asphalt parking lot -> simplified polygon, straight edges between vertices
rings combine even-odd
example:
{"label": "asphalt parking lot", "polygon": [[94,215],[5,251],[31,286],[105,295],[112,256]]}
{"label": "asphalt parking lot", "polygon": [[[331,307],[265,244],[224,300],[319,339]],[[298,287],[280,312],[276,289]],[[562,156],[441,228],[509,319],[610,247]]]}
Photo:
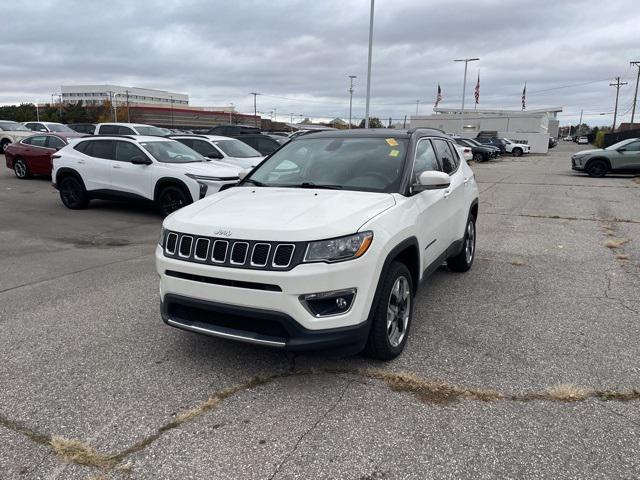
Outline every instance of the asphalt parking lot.
{"label": "asphalt parking lot", "polygon": [[468,274],[455,274],[442,267],[419,290],[412,334],[404,354],[386,365],[358,356],[344,359],[292,354],[195,335],[165,326],[159,316],[158,282],[152,257],[162,217],[149,207],[96,202],[84,211],[66,210],[47,179],[18,180],[4,167],[0,175],[0,479],[168,479],[172,478],[271,479],[578,478],[639,478],[640,465],[640,177],[616,175],[596,180],[570,171],[569,155],[582,147],[562,143],[548,154],[474,165],[481,192],[476,263]]}

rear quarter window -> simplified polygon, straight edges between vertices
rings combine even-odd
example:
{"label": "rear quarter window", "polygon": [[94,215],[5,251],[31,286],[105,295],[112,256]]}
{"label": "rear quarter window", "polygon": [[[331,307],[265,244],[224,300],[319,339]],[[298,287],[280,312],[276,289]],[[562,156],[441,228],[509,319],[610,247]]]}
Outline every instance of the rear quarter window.
{"label": "rear quarter window", "polygon": [[87,149],[90,143],[89,141],[82,141],[84,142],[80,142],[73,147],[76,150],[82,153],[87,154]]}

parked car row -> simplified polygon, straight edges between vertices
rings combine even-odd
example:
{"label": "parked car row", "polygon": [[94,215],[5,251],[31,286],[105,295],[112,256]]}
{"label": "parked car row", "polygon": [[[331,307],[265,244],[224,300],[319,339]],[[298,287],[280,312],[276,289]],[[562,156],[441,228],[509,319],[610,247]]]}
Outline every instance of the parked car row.
{"label": "parked car row", "polygon": [[594,149],[579,151],[572,155],[571,160],[571,165],[573,170],[585,172],[592,177],[600,178],[609,173],[633,173],[640,172],[640,138],[631,138],[619,142],[603,149]]}

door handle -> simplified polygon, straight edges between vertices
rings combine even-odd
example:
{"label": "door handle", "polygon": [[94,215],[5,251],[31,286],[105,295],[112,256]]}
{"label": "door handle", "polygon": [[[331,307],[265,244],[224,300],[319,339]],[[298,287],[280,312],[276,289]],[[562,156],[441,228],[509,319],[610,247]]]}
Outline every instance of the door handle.
{"label": "door handle", "polygon": [[77,163],[80,164],[84,164],[87,163],[83,160],[78,160]]}
{"label": "door handle", "polygon": [[116,169],[120,169],[123,167],[119,165],[113,165],[112,168]]}
{"label": "door handle", "polygon": [[465,177],[463,181],[465,185],[466,184],[467,184],[470,179],[470,177]]}
{"label": "door handle", "polygon": [[444,198],[448,198],[451,193],[451,189],[446,189],[443,194],[443,196]]}

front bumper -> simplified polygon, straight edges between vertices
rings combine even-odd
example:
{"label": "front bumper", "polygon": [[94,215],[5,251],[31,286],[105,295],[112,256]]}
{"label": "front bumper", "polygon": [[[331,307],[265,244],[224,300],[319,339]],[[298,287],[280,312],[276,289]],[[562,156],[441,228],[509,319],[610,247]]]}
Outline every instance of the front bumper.
{"label": "front bumper", "polygon": [[354,353],[361,351],[366,343],[369,331],[369,323],[365,322],[355,326],[329,329],[318,331],[306,329],[288,315],[275,311],[245,307],[233,306],[215,302],[210,302],[177,295],[167,294],[161,303],[161,313],[163,321],[170,326],[193,332],[225,339],[284,349],[290,351],[339,350],[343,352]]}
{"label": "front bumper", "polygon": [[571,161],[573,170],[584,170],[584,166],[583,166],[581,161],[577,160],[574,158],[572,158]]}

